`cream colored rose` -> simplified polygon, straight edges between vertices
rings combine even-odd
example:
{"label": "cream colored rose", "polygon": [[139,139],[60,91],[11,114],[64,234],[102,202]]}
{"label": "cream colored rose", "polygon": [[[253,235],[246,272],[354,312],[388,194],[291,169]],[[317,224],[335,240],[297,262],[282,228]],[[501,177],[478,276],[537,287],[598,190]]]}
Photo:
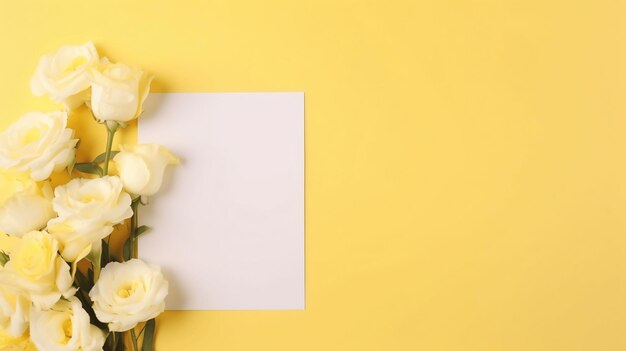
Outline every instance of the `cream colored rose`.
{"label": "cream colored rose", "polygon": [[0,230],[8,234],[16,236],[20,236],[28,232],[44,228],[47,221],[54,216],[54,212],[52,208],[52,191],[49,182],[43,182],[39,184],[31,179],[26,173],[13,170],[0,169]]}
{"label": "cream colored rose", "polygon": [[29,315],[31,302],[24,293],[8,286],[2,285],[0,288],[0,326],[9,336],[18,337],[24,335],[27,330],[29,323]]}
{"label": "cream colored rose", "polygon": [[101,272],[100,278],[88,295],[94,303],[93,307],[97,317],[101,322],[108,323],[110,331],[126,331],[132,329],[139,323],[156,317],[164,310],[165,306],[164,300],[168,293],[168,283],[164,278],[158,266],[148,264],[138,259],[133,259],[123,263],[111,262]]}
{"label": "cream colored rose", "polygon": [[0,283],[24,291],[30,298],[35,306],[40,309],[47,309],[54,305],[62,296],[68,297],[74,294],[75,290],[72,286],[72,280],[68,264],[57,254],[58,244],[56,240],[46,232],[34,231],[24,235],[10,253],[10,259],[0,271]]}
{"label": "cream colored rose", "polygon": [[132,201],[130,195],[123,191],[123,186],[119,177],[113,176],[106,176],[101,178],[91,179],[75,178],[67,184],[56,188],[53,203],[54,210],[63,218],[71,217],[75,220],[81,218],[86,221],[98,223],[104,226],[110,226],[121,223],[126,219],[131,217],[133,213],[130,205]]}
{"label": "cream colored rose", "polygon": [[59,49],[55,52],[42,57],[31,81],[31,89],[34,95],[38,96],[49,95],[52,100],[58,103],[63,103],[69,108],[73,108],[78,106],[88,99],[88,90],[91,84],[90,75],[90,69],[99,63],[99,56],[93,43],[89,42],[79,46],[66,46]]}
{"label": "cream colored rose", "polygon": [[97,68],[92,70],[92,84],[91,107],[96,118],[102,121],[106,121],[127,122],[141,115],[143,103],[149,92],[150,86],[153,76],[147,74],[142,71],[121,63],[114,64],[110,62],[105,58]]}
{"label": "cream colored rose", "polygon": [[[29,317],[31,306],[31,302],[25,293],[7,284],[0,284],[0,350],[25,350],[27,346],[29,321]],[[21,240],[19,238],[0,233],[0,250],[9,255]],[[0,272],[5,268],[0,263]]]}
{"label": "cream colored rose", "polygon": [[[28,335],[27,331],[29,324],[29,315],[31,306],[31,302],[27,295],[23,292],[10,285],[0,283],[0,350],[4,346],[21,344],[21,340]],[[4,234],[0,234],[0,250],[8,254],[12,252],[21,239],[9,236]],[[4,270],[4,266],[0,265],[0,271]]]}
{"label": "cream colored rose", "polygon": [[64,260],[68,262],[78,262],[89,254],[93,248],[99,248],[101,241],[113,231],[113,227],[109,225],[104,225],[97,221],[91,221],[80,216],[73,216],[71,217],[61,217],[55,218],[49,221],[47,227],[48,232],[56,239],[58,240],[60,253]]}
{"label": "cream colored rose", "polygon": [[83,308],[78,298],[74,297],[70,297],[66,300],[61,300],[54,305],[51,310],[43,311],[34,309],[31,313],[31,327],[30,332],[31,338],[39,350],[70,351],[102,351],[105,340],[105,336],[104,332],[95,326],[90,324],[90,318]]}
{"label": "cream colored rose", "polygon": [[31,176],[34,180],[39,181],[49,178],[52,172],[59,171],[67,167],[75,157],[75,147],[78,140],[73,138],[74,133],[72,129],[67,128],[67,113],[58,111],[49,113],[35,112],[26,114],[13,124],[4,132],[0,134],[0,168],[13,169],[25,172],[29,171]]}
{"label": "cream colored rose", "polygon": [[[28,299],[25,294],[5,284],[0,284],[0,350],[23,350],[28,339],[29,316],[31,303]],[[0,249],[6,253],[10,253],[20,239],[15,237],[11,237],[4,234],[0,234]],[[4,268],[0,264],[0,271]]]}
{"label": "cream colored rose", "polygon": [[146,144],[144,145],[121,145],[121,151],[114,158],[121,179],[126,190],[131,193],[144,196],[154,195],[161,187],[165,170],[168,165],[174,165],[179,163],[178,159],[164,147],[156,144]]}

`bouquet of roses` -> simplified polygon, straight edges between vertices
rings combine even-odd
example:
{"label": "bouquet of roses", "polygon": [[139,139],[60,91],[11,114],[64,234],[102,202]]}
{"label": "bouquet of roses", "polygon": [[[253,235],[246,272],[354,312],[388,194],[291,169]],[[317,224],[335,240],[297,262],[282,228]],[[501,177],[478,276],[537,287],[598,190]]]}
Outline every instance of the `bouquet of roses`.
{"label": "bouquet of roses", "polygon": [[[79,46],[67,46],[41,58],[31,83],[32,92],[39,97],[45,95],[63,106],[60,111],[27,113],[0,135],[0,350],[125,350],[152,350],[155,330],[155,319],[164,309],[168,285],[159,267],[136,258],[138,237],[149,228],[138,224],[137,209],[160,189],[166,167],[179,162],[165,147],[157,145],[123,145],[113,151],[115,133],[142,114],[142,105],[149,92],[152,77],[136,68],[100,57],[92,42]],[[105,151],[90,162],[77,163],[74,156],[81,143],[68,126],[68,117],[81,118],[73,112],[85,105],[107,136]],[[53,188],[50,178],[54,173],[68,171],[71,179]],[[115,235],[121,241],[115,250],[111,238]]]}

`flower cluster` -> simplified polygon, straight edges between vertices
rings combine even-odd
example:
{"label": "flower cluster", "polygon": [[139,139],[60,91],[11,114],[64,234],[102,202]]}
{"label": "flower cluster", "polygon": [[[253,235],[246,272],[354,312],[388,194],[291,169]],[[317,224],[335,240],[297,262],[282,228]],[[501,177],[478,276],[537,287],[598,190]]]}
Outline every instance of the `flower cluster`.
{"label": "flower cluster", "polygon": [[[150,350],[155,328],[154,318],[164,311],[168,285],[159,267],[136,258],[137,237],[148,228],[137,224],[137,211],[147,197],[156,194],[160,189],[167,166],[178,164],[178,159],[161,145],[121,145],[119,150],[112,150],[115,133],[140,115],[153,77],[136,68],[101,57],[91,42],[78,46],[67,46],[41,58],[31,83],[32,93],[38,96],[46,96],[63,107],[60,111],[27,113],[0,134],[0,349],[34,350],[121,350],[125,339],[131,340],[136,351],[143,333],[142,350]],[[80,143],[68,125],[68,118],[81,118],[72,111],[84,105],[90,110],[95,120],[103,125],[107,133],[107,145],[104,153],[91,162],[76,163],[75,154]],[[109,242],[116,227],[130,227],[121,253],[114,253]],[[50,178],[53,174],[66,170],[77,177],[53,189]],[[116,174],[109,172],[109,163],[115,163]],[[143,325],[139,334],[134,331]]]}

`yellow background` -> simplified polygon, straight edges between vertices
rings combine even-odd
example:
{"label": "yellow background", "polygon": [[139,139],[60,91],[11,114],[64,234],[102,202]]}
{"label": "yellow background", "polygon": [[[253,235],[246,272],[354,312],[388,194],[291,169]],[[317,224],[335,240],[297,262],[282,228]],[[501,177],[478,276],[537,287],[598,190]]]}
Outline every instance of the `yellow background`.
{"label": "yellow background", "polygon": [[[307,307],[305,311],[248,311],[166,312],[160,320],[157,350],[308,350],[617,351],[626,349],[626,63],[626,2],[605,0],[381,1],[354,0],[82,1],[5,1],[0,4],[0,127],[4,128],[25,111],[49,106],[44,99],[30,96],[28,83],[39,56],[61,45],[92,40],[111,59],[139,65],[157,75],[155,92],[306,91],[306,197]],[[102,130],[82,132],[87,146],[102,148]],[[134,139],[132,128],[123,138]]]}

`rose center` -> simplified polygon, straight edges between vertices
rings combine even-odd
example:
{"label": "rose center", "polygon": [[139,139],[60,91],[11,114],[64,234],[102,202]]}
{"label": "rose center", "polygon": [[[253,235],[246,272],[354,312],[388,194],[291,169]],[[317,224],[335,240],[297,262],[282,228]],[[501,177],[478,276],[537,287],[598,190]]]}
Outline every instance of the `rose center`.
{"label": "rose center", "polygon": [[78,68],[86,64],[87,62],[87,58],[83,56],[76,56],[66,68],[65,71],[68,73],[74,71]]}
{"label": "rose center", "polygon": [[118,290],[117,295],[123,298],[127,298],[131,296],[135,291],[135,286],[134,284],[132,285],[129,284],[122,287],[122,288]]}
{"label": "rose center", "polygon": [[23,136],[22,141],[22,145],[27,145],[34,142],[39,140],[41,138],[42,134],[40,129],[36,128],[32,128]]}
{"label": "rose center", "polygon": [[70,317],[63,322],[62,327],[64,335],[64,339],[62,341],[63,344],[67,344],[71,339],[73,334],[72,333],[72,321]]}
{"label": "rose center", "polygon": [[14,267],[20,274],[33,280],[39,279],[47,270],[48,267],[46,263],[50,257],[44,248],[34,243],[30,243],[30,244],[17,251],[14,257],[16,263]]}
{"label": "rose center", "polygon": [[93,195],[85,195],[81,197],[81,202],[86,203],[94,201],[96,201],[96,202],[101,200],[102,199],[97,196]]}

